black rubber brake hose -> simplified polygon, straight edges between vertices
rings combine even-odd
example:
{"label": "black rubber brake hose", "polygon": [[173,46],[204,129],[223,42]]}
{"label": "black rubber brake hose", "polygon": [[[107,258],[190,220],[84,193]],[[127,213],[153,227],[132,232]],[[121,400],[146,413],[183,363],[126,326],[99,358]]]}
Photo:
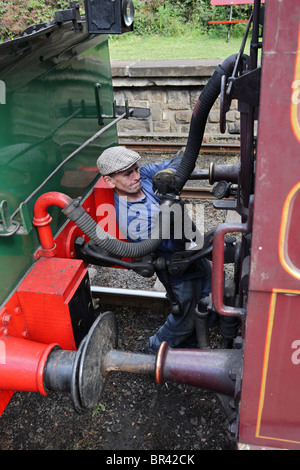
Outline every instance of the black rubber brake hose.
{"label": "black rubber brake hose", "polygon": [[154,228],[151,233],[151,237],[142,241],[134,243],[130,243],[117,239],[106,232],[101,228],[89,214],[85,212],[84,208],[80,204],[81,198],[77,198],[70,203],[62,212],[71,220],[98,246],[109,253],[113,254],[118,257],[138,258],[154,252],[166,238],[169,233],[169,225],[161,223],[161,222],[165,210],[168,215],[169,207],[174,203],[168,200],[163,201],[160,207],[160,211],[155,220]]}
{"label": "black rubber brake hose", "polygon": [[185,151],[179,166],[175,174],[175,190],[176,194],[179,194],[193,170],[201,147],[206,124],[209,113],[220,93],[222,76],[225,75],[229,77],[232,73],[237,58],[237,54],[233,54],[223,61],[223,63],[217,67],[214,73],[202,91],[197,101],[192,115],[187,143]]}

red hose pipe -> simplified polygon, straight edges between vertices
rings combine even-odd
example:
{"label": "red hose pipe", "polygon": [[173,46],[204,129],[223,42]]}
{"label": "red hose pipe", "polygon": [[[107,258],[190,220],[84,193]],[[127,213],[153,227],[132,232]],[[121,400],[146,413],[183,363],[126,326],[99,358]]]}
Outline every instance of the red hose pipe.
{"label": "red hose pipe", "polygon": [[62,193],[58,192],[48,192],[39,197],[36,202],[34,208],[34,214],[33,223],[37,228],[41,245],[40,253],[42,256],[49,257],[55,256],[56,250],[56,245],[54,241],[52,233],[50,224],[52,219],[48,212],[48,208],[53,205],[58,206],[63,209],[71,203],[72,199],[68,196]]}

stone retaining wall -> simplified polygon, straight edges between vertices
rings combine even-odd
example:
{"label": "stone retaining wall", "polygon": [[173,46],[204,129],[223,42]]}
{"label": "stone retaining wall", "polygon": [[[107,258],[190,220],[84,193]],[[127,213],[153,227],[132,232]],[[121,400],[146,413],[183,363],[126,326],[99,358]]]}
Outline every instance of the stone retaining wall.
{"label": "stone retaining wall", "polygon": [[[125,99],[128,99],[129,106],[137,106],[149,108],[151,112],[150,119],[137,119],[121,120],[118,125],[119,137],[142,137],[153,138],[157,137],[184,138],[188,136],[191,115],[198,97],[201,91],[215,70],[217,66],[223,60],[213,59],[211,60],[187,60],[122,62],[124,61],[111,61],[114,93],[117,105],[124,105]],[[239,131],[239,114],[236,101],[232,102],[230,111],[226,115],[227,122],[225,135],[220,133],[219,120],[219,105],[220,99],[218,98],[209,115],[205,132],[204,140],[237,138]]]}

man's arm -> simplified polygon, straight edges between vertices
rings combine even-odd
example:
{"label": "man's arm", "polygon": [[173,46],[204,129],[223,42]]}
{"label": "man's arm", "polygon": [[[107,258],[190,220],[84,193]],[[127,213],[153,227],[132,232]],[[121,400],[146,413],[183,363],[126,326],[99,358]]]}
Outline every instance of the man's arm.
{"label": "man's arm", "polygon": [[151,179],[159,172],[167,169],[173,171],[171,172],[175,173],[181,161],[181,159],[183,155],[183,151],[179,151],[176,155],[172,160],[166,160],[160,163],[156,164],[150,164],[142,165],[140,169],[141,171],[141,175],[143,178],[147,178]]}
{"label": "man's arm", "polygon": [[153,191],[157,194],[163,195],[169,193],[174,193],[174,176],[183,156],[183,151],[180,151],[167,167],[161,169],[154,175],[152,179],[153,185]]}

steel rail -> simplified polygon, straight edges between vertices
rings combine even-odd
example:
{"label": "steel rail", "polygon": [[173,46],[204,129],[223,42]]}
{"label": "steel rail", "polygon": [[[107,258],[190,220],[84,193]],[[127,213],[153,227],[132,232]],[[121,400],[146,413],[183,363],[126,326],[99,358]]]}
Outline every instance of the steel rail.
{"label": "steel rail", "polygon": [[181,192],[181,196],[184,198],[191,199],[213,199],[215,200],[216,198],[211,191],[212,191],[212,188],[202,187],[184,187]]}
{"label": "steel rail", "polygon": [[132,307],[142,308],[148,310],[152,310],[159,311],[164,313],[168,311],[169,307],[169,302],[166,297],[166,293],[157,291],[148,291],[136,289],[128,289],[105,287],[91,285],[91,294],[94,299],[100,299],[101,304],[108,305]]}
{"label": "steel rail", "polygon": [[119,295],[124,296],[137,297],[147,299],[153,299],[166,300],[166,293],[158,291],[150,291],[134,289],[116,288],[96,286],[91,286],[91,290],[92,294],[99,295],[113,295],[111,296]]}
{"label": "steel rail", "polygon": [[[182,189],[181,194],[182,198],[188,199],[211,200],[216,200],[216,198],[212,192],[212,187],[189,187],[187,186]],[[227,197],[226,200],[231,200],[234,198],[230,197]]]}
{"label": "steel rail", "polygon": [[[133,150],[143,152],[176,152],[180,150],[185,148],[187,142],[162,142],[140,141],[123,141],[118,144],[124,146]],[[213,154],[217,155],[238,154],[240,153],[240,143],[203,143],[200,150],[200,154],[203,153]]]}

